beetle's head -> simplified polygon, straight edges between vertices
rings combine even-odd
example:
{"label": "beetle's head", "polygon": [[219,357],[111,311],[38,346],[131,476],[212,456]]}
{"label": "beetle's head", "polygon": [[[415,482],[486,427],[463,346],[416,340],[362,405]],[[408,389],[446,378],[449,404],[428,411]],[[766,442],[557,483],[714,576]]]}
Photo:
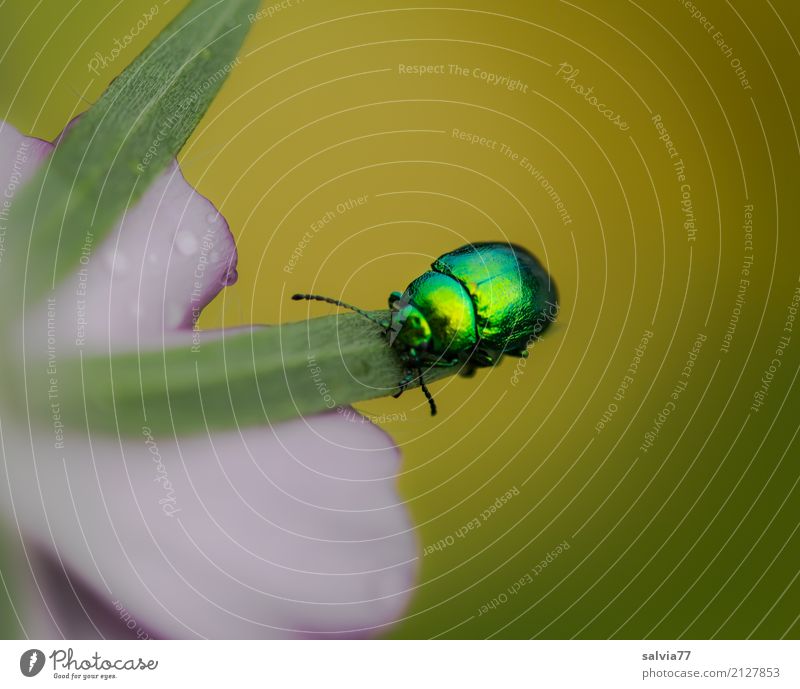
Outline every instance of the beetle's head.
{"label": "beetle's head", "polygon": [[393,291],[389,299],[389,305],[392,310],[389,337],[389,345],[393,346],[398,342],[401,346],[425,351],[429,346],[432,336],[430,325],[422,312],[415,306],[406,300],[405,296]]}

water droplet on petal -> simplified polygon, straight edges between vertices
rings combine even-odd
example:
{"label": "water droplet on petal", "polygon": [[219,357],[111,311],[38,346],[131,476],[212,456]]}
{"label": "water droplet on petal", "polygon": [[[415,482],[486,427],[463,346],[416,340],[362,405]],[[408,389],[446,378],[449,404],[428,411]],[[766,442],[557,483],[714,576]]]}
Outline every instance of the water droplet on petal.
{"label": "water droplet on petal", "polygon": [[225,274],[222,281],[225,286],[229,286],[234,284],[238,279],[238,273],[235,268],[231,268]]}

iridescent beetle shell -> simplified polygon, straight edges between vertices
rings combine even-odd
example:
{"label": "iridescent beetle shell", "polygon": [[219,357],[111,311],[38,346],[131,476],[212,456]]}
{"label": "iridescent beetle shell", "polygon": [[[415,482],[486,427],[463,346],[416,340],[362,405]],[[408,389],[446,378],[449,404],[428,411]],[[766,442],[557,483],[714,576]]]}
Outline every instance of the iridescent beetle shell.
{"label": "iridescent beetle shell", "polygon": [[398,383],[400,395],[408,384],[417,376],[435,415],[436,408],[422,378],[422,367],[460,365],[462,375],[473,375],[475,368],[495,365],[504,355],[527,356],[529,346],[546,330],[557,314],[558,296],[555,284],[537,259],[522,247],[510,243],[485,242],[467,245],[441,256],[431,265],[431,269],[411,282],[404,292],[392,292],[388,303],[392,310],[389,322],[380,321],[367,312],[334,299],[308,294],[295,294],[292,299],[311,299],[329,302],[355,311],[384,327],[391,346],[398,350],[406,369],[404,378]]}
{"label": "iridescent beetle shell", "polygon": [[[440,257],[431,265],[432,269],[413,281],[402,295],[394,291],[388,302],[393,309],[391,328],[401,343],[427,354],[424,359],[434,357],[448,361],[455,359],[472,367],[493,365],[503,354],[525,356],[530,343],[540,336],[554,319],[557,311],[558,297],[555,284],[535,257],[523,248],[512,244],[488,242],[467,245]],[[432,334],[426,343],[414,336],[414,328],[406,334],[404,324],[415,308],[425,320]]]}

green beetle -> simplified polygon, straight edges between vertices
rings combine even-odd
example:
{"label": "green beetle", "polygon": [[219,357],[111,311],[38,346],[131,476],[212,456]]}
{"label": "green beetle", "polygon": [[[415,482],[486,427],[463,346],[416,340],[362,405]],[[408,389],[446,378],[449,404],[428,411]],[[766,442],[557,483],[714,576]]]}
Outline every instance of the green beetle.
{"label": "green beetle", "polygon": [[438,258],[427,272],[415,279],[403,293],[393,291],[389,297],[391,316],[388,322],[352,305],[331,298],[309,294],[294,294],[291,299],[324,301],[354,311],[383,327],[389,344],[399,350],[406,373],[398,385],[397,398],[416,377],[430,405],[432,416],[436,413],[435,403],[423,380],[422,367],[461,366],[461,375],[472,376],[477,368],[495,365],[504,355],[527,357],[529,347],[546,329],[558,314],[558,296],[555,284],[538,260],[524,248],[510,243],[484,242],[463,246]]}

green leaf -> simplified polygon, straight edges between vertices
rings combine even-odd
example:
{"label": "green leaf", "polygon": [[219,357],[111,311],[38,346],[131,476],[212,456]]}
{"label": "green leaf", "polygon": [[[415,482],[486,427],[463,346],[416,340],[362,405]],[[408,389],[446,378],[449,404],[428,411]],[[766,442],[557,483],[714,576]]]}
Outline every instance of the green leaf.
{"label": "green leaf", "polygon": [[[338,406],[395,393],[404,368],[394,349],[390,348],[380,327],[355,314],[341,314],[278,326],[257,326],[224,334],[204,333],[199,344],[189,342],[182,347],[112,356],[84,356],[81,362],[62,362],[60,384],[61,409],[84,413],[92,431],[140,435],[144,425],[155,434],[191,433],[258,424],[263,425],[322,411]],[[459,367],[433,368],[424,373],[426,383],[457,372]],[[387,319],[390,312],[373,312],[377,317]]]}
{"label": "green leaf", "polygon": [[4,305],[16,316],[27,304],[37,301],[77,264],[87,231],[92,232],[97,243],[109,232],[124,210],[140,197],[152,181],[176,155],[199,122],[236,61],[237,54],[250,27],[247,17],[259,4],[258,0],[193,0],[108,88],[94,106],[68,131],[48,161],[16,197],[10,220],[15,231],[8,233],[6,244],[7,259],[0,274]]}

